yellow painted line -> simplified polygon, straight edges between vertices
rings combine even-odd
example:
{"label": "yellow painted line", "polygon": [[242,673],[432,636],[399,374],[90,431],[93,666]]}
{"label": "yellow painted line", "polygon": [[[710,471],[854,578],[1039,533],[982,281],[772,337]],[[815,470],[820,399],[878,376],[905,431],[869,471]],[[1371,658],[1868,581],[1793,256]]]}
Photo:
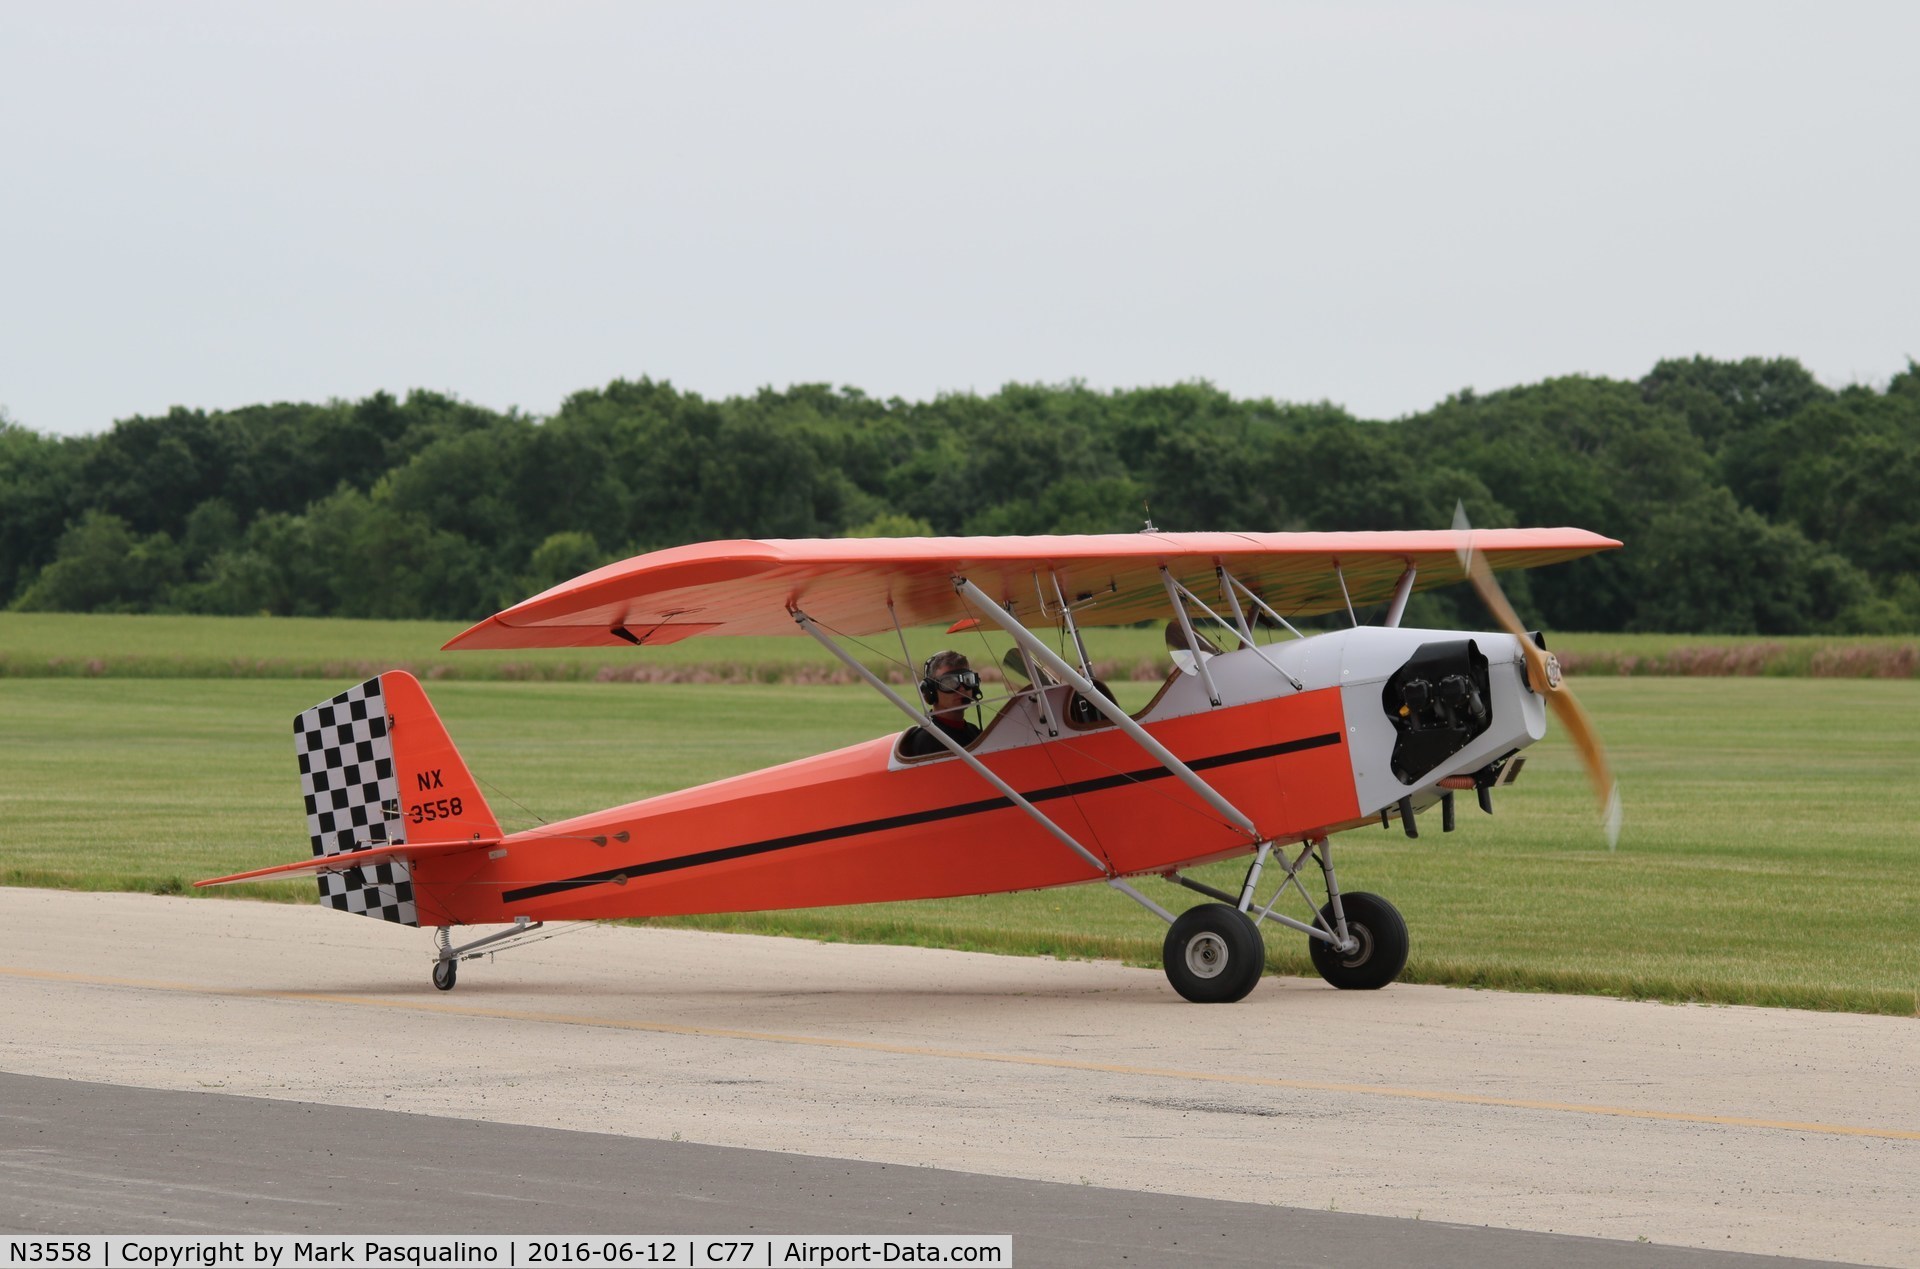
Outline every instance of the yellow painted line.
{"label": "yellow painted line", "polygon": [[825,1048],[1290,1090],[1347,1094],[1435,1102],[1841,1136],[1920,1141],[1920,1130],[1901,1130],[1503,1097],[1437,1090],[1152,1067],[1041,1056],[990,1052],[580,1015],[317,992],[229,988],[0,966],[0,975],[26,979],[225,997],[419,1011],[446,1015]]}

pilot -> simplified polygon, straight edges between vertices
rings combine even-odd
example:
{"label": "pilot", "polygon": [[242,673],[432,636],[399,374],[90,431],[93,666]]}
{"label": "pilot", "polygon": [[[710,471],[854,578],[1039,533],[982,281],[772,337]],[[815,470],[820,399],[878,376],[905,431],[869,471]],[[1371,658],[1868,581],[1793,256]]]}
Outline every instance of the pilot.
{"label": "pilot", "polygon": [[[971,745],[981,734],[981,729],[965,718],[965,709],[981,699],[980,679],[963,653],[945,649],[926,660],[919,684],[922,699],[928,707],[933,723],[961,746]],[[903,757],[911,758],[947,753],[948,749],[921,725],[907,730],[902,737],[900,751]]]}

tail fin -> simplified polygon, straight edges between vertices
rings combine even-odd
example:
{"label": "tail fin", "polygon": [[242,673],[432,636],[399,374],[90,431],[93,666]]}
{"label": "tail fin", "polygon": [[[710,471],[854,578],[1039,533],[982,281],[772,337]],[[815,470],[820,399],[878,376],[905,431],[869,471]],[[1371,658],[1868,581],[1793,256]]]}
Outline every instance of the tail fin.
{"label": "tail fin", "polygon": [[[499,826],[417,680],[404,671],[389,671],[296,715],[294,730],[311,843],[315,857],[413,842],[437,842],[499,837]],[[410,865],[402,859],[321,875],[318,880],[320,901],[337,909],[410,925],[419,925]]]}

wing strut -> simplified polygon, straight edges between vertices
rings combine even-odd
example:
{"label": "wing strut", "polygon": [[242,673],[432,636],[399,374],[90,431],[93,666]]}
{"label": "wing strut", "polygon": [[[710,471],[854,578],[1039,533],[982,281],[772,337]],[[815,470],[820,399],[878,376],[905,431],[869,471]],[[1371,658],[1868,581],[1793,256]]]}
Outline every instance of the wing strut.
{"label": "wing strut", "polygon": [[[1066,600],[1057,571],[1050,570],[1049,575],[1056,600],[1057,607],[1068,634],[1073,641],[1082,667],[1089,678],[1092,674],[1091,663],[1073,613],[1073,605]],[[1041,612],[1045,615],[1044,595],[1041,595]],[[1036,594],[1040,593],[1037,573],[1035,579]]]}
{"label": "wing strut", "polygon": [[[1273,609],[1256,593],[1230,574],[1224,567],[1219,567],[1218,572],[1224,583],[1241,593],[1271,620],[1288,630],[1298,640],[1306,637],[1288,621]],[[1235,600],[1236,608],[1239,601]]]}
{"label": "wing strut", "polygon": [[986,781],[1083,859],[1103,877],[1111,877],[1110,867],[1088,850],[951,737],[926,714],[915,708],[870,670],[824,633],[806,613],[796,608],[791,610],[792,617],[801,628],[919,725],[930,735],[966,763]]}
{"label": "wing strut", "polygon": [[1387,613],[1382,623],[1386,627],[1398,627],[1403,616],[1417,575],[1417,568],[1409,563],[1398,581]]}
{"label": "wing strut", "polygon": [[1160,573],[1187,647],[1192,653],[1195,671],[1201,680],[1212,706],[1218,707],[1222,704],[1220,694],[1206,665],[1207,658],[1201,651],[1202,646],[1195,636],[1186,604],[1190,592],[1174,580],[1169,569],[1162,565]]}
{"label": "wing strut", "polygon": [[1255,845],[1267,840],[1253,821],[1162,745],[1096,687],[969,580],[958,576],[953,579],[956,591],[1008,633],[1027,652],[1079,692],[1082,697],[1217,812],[1244,831]]}
{"label": "wing strut", "polygon": [[[1304,684],[1295,676],[1281,667],[1255,641],[1251,625],[1240,603],[1236,590],[1241,584],[1221,566],[1216,569],[1223,593],[1229,602],[1234,618],[1234,625],[1243,648],[1253,651],[1266,664],[1284,677],[1296,691],[1305,692]],[[1194,601],[1219,621],[1219,616],[1194,596]],[[1265,609],[1266,605],[1250,592],[1248,596]]]}

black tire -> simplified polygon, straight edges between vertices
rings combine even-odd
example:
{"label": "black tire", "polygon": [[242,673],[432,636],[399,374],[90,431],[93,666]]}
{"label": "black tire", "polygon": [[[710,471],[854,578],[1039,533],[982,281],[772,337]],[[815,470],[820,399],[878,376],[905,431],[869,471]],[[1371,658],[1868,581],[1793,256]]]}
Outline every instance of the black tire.
{"label": "black tire", "polygon": [[439,991],[451,991],[457,982],[457,960],[435,961],[432,971],[432,983]]}
{"label": "black tire", "polygon": [[1264,943],[1254,923],[1235,907],[1220,902],[1191,908],[1173,922],[1163,946],[1163,963],[1169,982],[1182,997],[1195,1003],[1229,1003],[1243,999],[1256,985],[1264,969]]}
{"label": "black tire", "polygon": [[[1356,892],[1340,896],[1349,931],[1360,943],[1351,954],[1343,954],[1328,943],[1315,937],[1309,940],[1309,952],[1315,968],[1328,983],[1343,990],[1374,990],[1392,983],[1404,969],[1409,951],[1409,935],[1404,919],[1394,906],[1383,898],[1367,892]],[[1328,928],[1336,928],[1331,902],[1321,910]]]}

